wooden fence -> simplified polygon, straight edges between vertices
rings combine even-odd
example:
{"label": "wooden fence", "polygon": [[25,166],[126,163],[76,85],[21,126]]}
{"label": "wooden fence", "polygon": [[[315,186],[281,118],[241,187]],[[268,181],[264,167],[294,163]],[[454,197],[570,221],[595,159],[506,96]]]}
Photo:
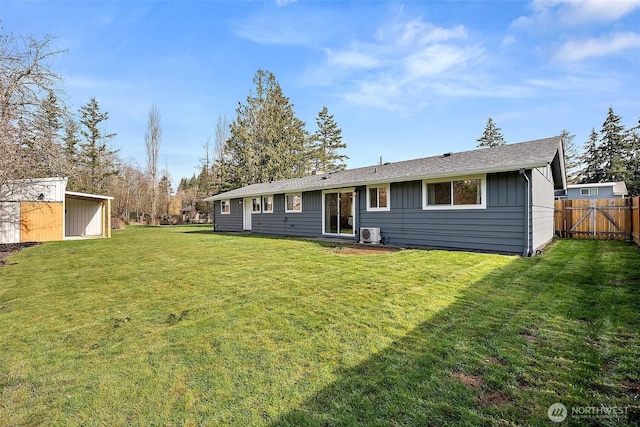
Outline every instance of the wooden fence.
{"label": "wooden fence", "polygon": [[586,239],[621,240],[633,240],[640,246],[640,197],[633,198],[611,199],[556,200],[555,205],[555,216],[554,220],[556,234],[562,237]]}

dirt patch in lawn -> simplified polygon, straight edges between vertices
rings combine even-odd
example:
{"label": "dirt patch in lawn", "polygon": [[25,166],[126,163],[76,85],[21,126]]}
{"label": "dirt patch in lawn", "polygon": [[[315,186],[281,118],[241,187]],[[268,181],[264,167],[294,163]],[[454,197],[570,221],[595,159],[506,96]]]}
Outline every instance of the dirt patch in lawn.
{"label": "dirt patch in lawn", "polygon": [[485,383],[482,377],[476,375],[458,372],[455,372],[450,375],[451,377],[460,381],[464,384],[469,387],[476,388],[480,388]]}
{"label": "dirt patch in lawn", "polygon": [[640,395],[640,382],[638,382],[630,380],[626,380],[622,382],[622,387],[626,390],[627,394],[632,394],[630,395],[636,396]]}
{"label": "dirt patch in lawn", "polygon": [[509,403],[510,401],[509,397],[501,391],[495,391],[483,394],[479,397],[477,401],[479,405],[487,407],[488,406],[501,406]]}
{"label": "dirt patch in lawn", "polygon": [[522,331],[518,333],[529,343],[533,343],[536,341],[535,337],[527,333],[527,332]]}
{"label": "dirt patch in lawn", "polygon": [[0,244],[0,267],[6,264],[5,263],[4,259],[8,256],[21,250],[25,248],[38,245],[40,243],[34,242],[25,242],[23,243]]}
{"label": "dirt patch in lawn", "polygon": [[395,248],[381,247],[337,247],[332,249],[333,252],[338,254],[345,255],[378,255],[390,253],[398,251],[399,250]]}

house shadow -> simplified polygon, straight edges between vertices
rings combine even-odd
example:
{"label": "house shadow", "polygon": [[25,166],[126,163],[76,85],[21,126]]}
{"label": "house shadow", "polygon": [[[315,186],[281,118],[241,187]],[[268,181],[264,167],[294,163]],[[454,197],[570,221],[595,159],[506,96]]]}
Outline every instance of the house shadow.
{"label": "house shadow", "polygon": [[[640,275],[637,255],[629,257],[628,281],[611,280],[614,273],[586,256],[554,253],[565,250],[555,246],[553,256],[545,254],[532,259],[517,258],[502,268],[494,271],[469,286],[457,300],[420,324],[404,337],[358,364],[335,372],[336,380],[317,392],[297,407],[270,421],[272,427],[290,426],[503,425],[549,425],[548,406],[556,402],[586,406],[593,405],[591,390],[599,388],[601,373],[612,368],[594,355],[590,340],[596,340],[602,325],[620,322],[635,332],[635,342],[639,341],[638,316],[631,318],[634,308],[640,306]],[[601,398],[624,399],[619,389],[599,390]],[[594,300],[606,305],[607,299],[617,310],[594,309]]]}

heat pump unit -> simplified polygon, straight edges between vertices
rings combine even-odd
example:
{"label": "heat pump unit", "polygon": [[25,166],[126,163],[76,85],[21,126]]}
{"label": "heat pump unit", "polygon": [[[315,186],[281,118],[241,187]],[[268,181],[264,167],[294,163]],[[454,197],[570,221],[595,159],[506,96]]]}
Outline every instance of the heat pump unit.
{"label": "heat pump unit", "polygon": [[360,243],[379,244],[381,239],[380,228],[368,227],[362,227],[360,230]]}

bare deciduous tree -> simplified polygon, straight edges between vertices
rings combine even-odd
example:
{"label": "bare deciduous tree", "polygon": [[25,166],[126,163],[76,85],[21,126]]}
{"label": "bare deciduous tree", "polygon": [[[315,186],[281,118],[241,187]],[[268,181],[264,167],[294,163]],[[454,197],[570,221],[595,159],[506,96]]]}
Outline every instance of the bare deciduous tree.
{"label": "bare deciduous tree", "polygon": [[153,224],[157,224],[158,212],[158,156],[162,133],[160,113],[155,104],[152,104],[148,118],[148,128],[146,132],[145,137],[147,160],[147,170],[150,179],[151,197],[151,220]]}
{"label": "bare deciduous tree", "polygon": [[[59,104],[61,77],[52,70],[50,61],[63,51],[53,48],[53,38],[49,36],[39,39],[32,37],[15,37],[11,35],[0,35],[0,201],[9,201],[15,193],[23,194],[31,185],[23,179],[61,174],[63,168],[58,142],[58,124],[64,114],[64,107]],[[9,204],[0,202],[0,223],[11,219],[7,212]]]}

